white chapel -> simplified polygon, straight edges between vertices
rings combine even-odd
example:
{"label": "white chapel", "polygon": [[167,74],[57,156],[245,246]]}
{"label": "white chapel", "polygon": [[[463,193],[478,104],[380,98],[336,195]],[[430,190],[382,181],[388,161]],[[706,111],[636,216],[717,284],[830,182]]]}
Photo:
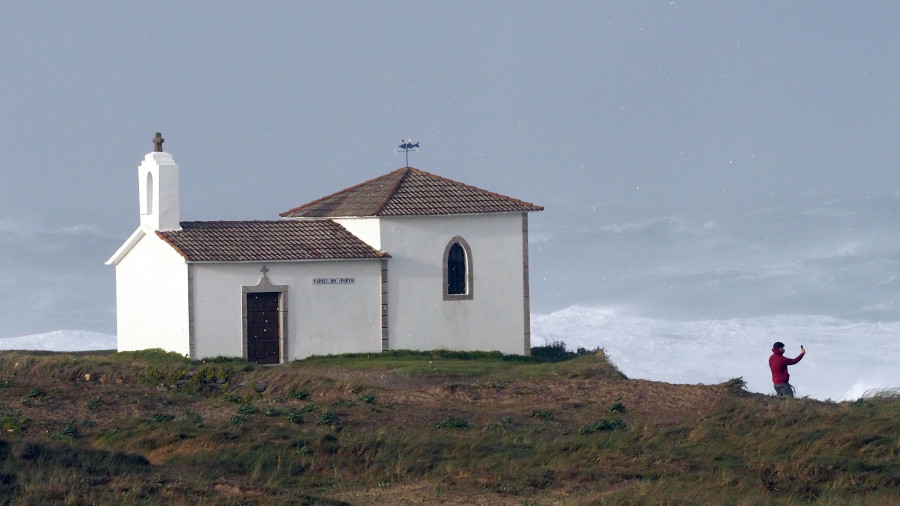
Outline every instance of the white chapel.
{"label": "white chapel", "polygon": [[506,354],[530,354],[528,212],[543,210],[540,206],[467,185],[407,166],[281,213],[279,219],[268,221],[179,221],[179,168],[170,154],[162,150],[163,138],[157,133],[154,151],[146,155],[138,168],[140,225],[106,263],[115,266],[118,351],[160,348],[197,359],[227,356],[268,364],[282,363],[315,355],[385,351],[402,349],[425,350],[499,351]]}

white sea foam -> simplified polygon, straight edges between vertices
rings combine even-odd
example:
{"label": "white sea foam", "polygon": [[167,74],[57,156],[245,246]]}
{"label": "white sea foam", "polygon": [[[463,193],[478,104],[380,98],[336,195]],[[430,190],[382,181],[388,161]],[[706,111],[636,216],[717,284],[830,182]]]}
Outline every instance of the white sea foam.
{"label": "white sea foam", "polygon": [[26,336],[4,338],[0,338],[0,350],[24,350],[47,351],[80,351],[117,349],[116,336],[102,333],[79,330],[60,330],[45,333]]}
{"label": "white sea foam", "polygon": [[790,367],[791,381],[799,395],[818,399],[853,400],[873,389],[900,387],[900,346],[896,345],[900,322],[878,323],[847,321],[829,317],[782,315],[756,318],[700,321],[683,321],[656,319],[630,315],[622,308],[573,306],[548,314],[535,314],[532,318],[532,346],[563,340],[569,349],[603,347],[618,368],[628,377],[687,384],[714,384],[736,377],[743,377],[752,392],[773,393],[772,382],[767,363],[772,343],[782,340],[787,346],[789,356],[799,355],[801,343],[807,348],[807,356],[799,363]]}

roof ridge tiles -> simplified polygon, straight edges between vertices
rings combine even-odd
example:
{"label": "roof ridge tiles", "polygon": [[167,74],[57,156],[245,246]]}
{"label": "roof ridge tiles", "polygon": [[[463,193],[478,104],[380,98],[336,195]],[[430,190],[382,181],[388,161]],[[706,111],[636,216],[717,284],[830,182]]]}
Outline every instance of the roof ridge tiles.
{"label": "roof ridge tiles", "polygon": [[539,207],[542,211],[543,207],[518,199],[512,197],[487,190],[471,185],[454,180],[435,174],[410,167],[414,171],[457,185],[460,185],[468,189],[484,193],[506,200],[518,203],[526,204],[535,207]]}
{"label": "roof ridge tiles", "polygon": [[289,214],[311,206],[318,203],[334,197],[343,193],[349,192],[371,183],[375,181],[386,177],[404,170],[406,168],[400,168],[383,175],[375,177],[344,189],[311,201],[279,214],[279,216],[285,217]]}
{"label": "roof ridge tiles", "polygon": [[316,218],[394,216],[425,216],[540,211],[543,207],[505,195],[486,190],[412,167],[407,166],[297,207],[279,214],[286,218]]}
{"label": "roof ridge tiles", "polygon": [[418,170],[408,166],[399,170],[404,172],[397,180],[380,204],[376,208],[373,214],[377,216],[382,212],[387,203],[391,200],[402,183],[406,181],[412,171],[416,171]]}

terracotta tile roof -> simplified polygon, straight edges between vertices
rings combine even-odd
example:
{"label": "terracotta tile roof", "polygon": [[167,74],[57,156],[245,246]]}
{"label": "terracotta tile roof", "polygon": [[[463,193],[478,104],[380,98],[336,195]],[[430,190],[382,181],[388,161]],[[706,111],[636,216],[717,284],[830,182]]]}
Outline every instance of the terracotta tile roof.
{"label": "terracotta tile roof", "polygon": [[405,167],[279,214],[287,218],[304,217],[392,216],[473,214],[532,211],[541,211],[543,207],[444,178],[410,167]]}
{"label": "terracotta tile roof", "polygon": [[378,258],[390,256],[374,249],[336,223],[330,220],[280,220],[276,221],[194,221],[181,223],[182,230],[157,232],[158,236],[168,243],[188,261],[263,261]]}

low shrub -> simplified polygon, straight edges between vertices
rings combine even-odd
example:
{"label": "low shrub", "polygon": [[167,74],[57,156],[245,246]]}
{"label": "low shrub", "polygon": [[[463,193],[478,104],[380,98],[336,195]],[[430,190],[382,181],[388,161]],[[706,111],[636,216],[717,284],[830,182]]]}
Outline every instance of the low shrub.
{"label": "low shrub", "polygon": [[580,347],[574,352],[567,351],[564,341],[554,341],[544,346],[531,347],[531,356],[535,361],[542,362],[560,362],[572,359],[581,356],[599,353],[600,349],[596,349],[590,350]]}
{"label": "low shrub", "polygon": [[553,416],[552,411],[540,410],[533,410],[528,414],[532,417],[541,418],[545,420],[551,420]]}
{"label": "low shrub", "polygon": [[188,410],[179,417],[179,422],[188,424],[200,427],[203,425],[203,420],[202,416],[192,410]]}
{"label": "low shrub", "polygon": [[583,435],[589,434],[600,431],[609,431],[626,430],[626,423],[620,419],[616,418],[614,419],[604,419],[599,421],[592,425],[582,427],[579,432]]}
{"label": "low shrub", "polygon": [[34,399],[41,399],[46,397],[47,393],[43,389],[39,388],[32,388],[27,395],[27,398]]}
{"label": "low shrub", "polygon": [[176,418],[172,415],[160,413],[156,413],[150,416],[150,420],[154,423],[167,423],[172,421]]}
{"label": "low shrub", "polygon": [[143,385],[150,385],[148,386],[158,385],[164,382],[166,378],[166,373],[163,371],[154,367],[148,367],[138,378],[138,382]]}
{"label": "low shrub", "polygon": [[311,394],[308,390],[292,390],[289,394],[288,398],[300,400],[305,400],[309,398]]}
{"label": "low shrub", "polygon": [[441,429],[467,429],[469,425],[468,422],[462,419],[454,418],[450,418],[448,419],[434,424],[435,427]]}
{"label": "low shrub", "polygon": [[0,431],[5,432],[16,433],[24,431],[28,425],[28,420],[22,416],[21,411],[15,411],[8,407],[0,404]]}
{"label": "low shrub", "polygon": [[221,396],[222,399],[228,402],[239,404],[243,402],[242,398],[232,393],[228,392],[224,392]]}
{"label": "low shrub", "polygon": [[248,415],[252,415],[258,413],[259,409],[254,406],[249,404],[245,404],[237,408],[237,412],[241,414]]}
{"label": "low shrub", "polygon": [[566,360],[575,356],[575,354],[567,351],[564,342],[560,341],[555,341],[545,346],[531,347],[531,356],[535,359],[542,362],[553,362]]}
{"label": "low shrub", "polygon": [[505,417],[498,422],[490,424],[485,428],[489,431],[503,432],[501,433],[509,432],[513,427],[513,420],[509,417]]}
{"label": "low shrub", "polygon": [[304,420],[301,412],[291,407],[287,407],[282,410],[278,413],[285,417],[290,422],[299,424],[304,423]]}
{"label": "low shrub", "polygon": [[722,384],[726,390],[734,394],[739,395],[744,395],[747,391],[747,382],[741,377],[736,377],[728,380]]}
{"label": "low shrub", "polygon": [[119,356],[125,358],[131,358],[142,361],[149,361],[167,363],[190,363],[190,360],[184,356],[176,352],[169,352],[159,348],[151,349],[123,352],[119,353]]}
{"label": "low shrub", "polygon": [[58,431],[50,436],[51,439],[60,439],[64,437],[69,437],[74,439],[79,437],[79,431],[77,425],[77,421],[73,419],[66,422],[66,424]]}

